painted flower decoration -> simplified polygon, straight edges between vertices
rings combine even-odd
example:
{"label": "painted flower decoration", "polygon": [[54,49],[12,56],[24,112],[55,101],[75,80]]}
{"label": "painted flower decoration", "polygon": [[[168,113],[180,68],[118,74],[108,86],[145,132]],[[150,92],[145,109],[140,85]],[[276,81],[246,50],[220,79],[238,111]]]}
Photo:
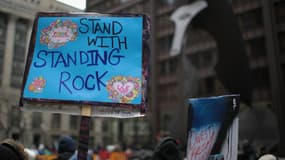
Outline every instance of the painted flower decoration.
{"label": "painted flower decoration", "polygon": [[109,99],[111,99],[115,102],[124,103],[129,103],[139,95],[141,88],[141,82],[139,78],[130,77],[120,76],[115,76],[107,82],[107,90],[109,94]]}
{"label": "painted flower decoration", "polygon": [[41,76],[36,78],[35,78],[29,86],[29,91],[36,93],[41,93],[45,87],[46,85],[46,80]]}
{"label": "painted flower decoration", "polygon": [[46,28],[45,28],[41,31],[40,42],[41,44],[45,44],[47,45],[49,49],[56,48],[57,48],[66,44],[67,42],[75,40],[78,34],[77,30],[78,28],[77,24],[76,24],[69,20],[63,21],[62,21],[59,19],[49,24],[51,25]]}

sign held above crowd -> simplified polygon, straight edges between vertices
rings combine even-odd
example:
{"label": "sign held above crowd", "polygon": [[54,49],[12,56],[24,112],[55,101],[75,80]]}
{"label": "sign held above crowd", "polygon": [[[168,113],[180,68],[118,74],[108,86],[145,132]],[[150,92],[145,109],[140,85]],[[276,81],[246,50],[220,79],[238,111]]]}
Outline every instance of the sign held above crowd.
{"label": "sign held above crowd", "polygon": [[[80,114],[76,109],[70,110],[67,108],[71,106],[90,105],[102,113],[115,111],[120,114],[125,113],[131,116],[138,116],[143,114],[146,109],[146,89],[148,73],[148,58],[149,50],[147,41],[149,36],[150,28],[148,19],[145,15],[139,14],[109,14],[87,13],[62,13],[52,12],[50,13],[38,13],[35,20],[29,50],[25,71],[20,102],[20,106],[36,110],[39,105],[38,109],[44,108],[43,105],[50,104],[50,112],[59,112],[60,109],[51,106],[66,106],[67,112],[76,112]],[[115,114],[105,114],[109,116],[121,117]],[[131,114],[134,110],[138,114]],[[119,112],[121,108],[123,112]]]}

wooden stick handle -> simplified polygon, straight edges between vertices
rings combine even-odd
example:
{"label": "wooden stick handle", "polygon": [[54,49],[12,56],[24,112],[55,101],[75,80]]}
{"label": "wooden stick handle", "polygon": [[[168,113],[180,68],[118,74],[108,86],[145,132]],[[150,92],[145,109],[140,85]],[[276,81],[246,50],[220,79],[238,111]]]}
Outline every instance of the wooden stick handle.
{"label": "wooden stick handle", "polygon": [[91,116],[92,110],[92,106],[88,105],[84,105],[82,106],[81,107],[81,116]]}
{"label": "wooden stick handle", "polygon": [[88,144],[89,140],[90,124],[92,110],[92,106],[85,105],[81,107],[81,119],[79,135],[78,153],[77,157],[78,159],[79,160],[86,160],[88,155]]}

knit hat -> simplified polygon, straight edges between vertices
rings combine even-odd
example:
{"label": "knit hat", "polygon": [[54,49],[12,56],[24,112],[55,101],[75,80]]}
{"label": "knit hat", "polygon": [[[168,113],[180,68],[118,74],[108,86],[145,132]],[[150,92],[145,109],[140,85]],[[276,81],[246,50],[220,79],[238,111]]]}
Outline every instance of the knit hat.
{"label": "knit hat", "polygon": [[156,146],[154,150],[153,156],[152,156],[151,160],[182,160],[180,152],[178,148],[178,144],[177,144],[176,140],[170,137],[165,137],[167,138],[163,138]]}
{"label": "knit hat", "polygon": [[274,155],[268,154],[266,154],[264,155],[257,160],[277,160],[277,159]]}
{"label": "knit hat", "polygon": [[7,139],[2,142],[1,141],[0,148],[0,155],[1,159],[10,160],[27,160],[27,154],[24,150],[24,146],[19,143],[14,141],[14,140]]}
{"label": "knit hat", "polygon": [[76,146],[74,140],[69,136],[64,136],[59,139],[58,153],[61,154],[59,153],[64,153],[68,152],[70,153],[74,153],[76,149]]}

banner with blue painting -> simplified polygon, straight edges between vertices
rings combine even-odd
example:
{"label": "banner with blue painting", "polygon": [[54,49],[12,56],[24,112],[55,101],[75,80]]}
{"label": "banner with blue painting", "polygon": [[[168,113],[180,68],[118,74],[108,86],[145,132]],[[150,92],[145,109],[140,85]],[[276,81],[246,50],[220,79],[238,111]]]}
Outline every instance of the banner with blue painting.
{"label": "banner with blue painting", "polygon": [[39,13],[36,18],[31,39],[22,90],[20,104],[32,102],[38,102],[42,103],[47,102],[69,104],[88,104],[96,106],[122,106],[145,107],[148,59],[149,50],[146,42],[149,36],[149,22],[146,16],[138,14],[111,15],[107,14],[87,13]]}
{"label": "banner with blue painting", "polygon": [[239,101],[239,95],[227,95],[223,96],[212,97],[202,98],[193,98],[189,99],[189,108],[188,133],[187,158],[189,160],[237,160],[238,152],[238,123]]}

